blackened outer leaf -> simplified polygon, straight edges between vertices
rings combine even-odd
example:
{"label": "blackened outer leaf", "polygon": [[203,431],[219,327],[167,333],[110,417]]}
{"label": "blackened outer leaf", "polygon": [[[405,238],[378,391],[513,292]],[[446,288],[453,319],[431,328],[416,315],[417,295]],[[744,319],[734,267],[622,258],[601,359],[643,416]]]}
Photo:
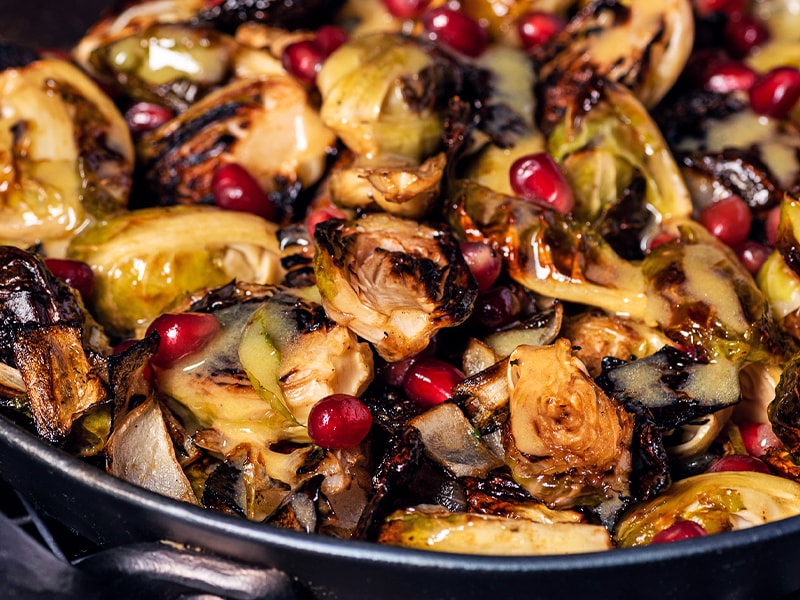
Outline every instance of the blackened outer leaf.
{"label": "blackened outer leaf", "polygon": [[210,22],[215,26],[223,30],[232,32],[240,25],[247,22],[258,22],[286,29],[314,29],[324,23],[329,22],[331,17],[343,4],[343,0],[222,0],[199,14],[200,22]]}
{"label": "blackened outer leaf", "polygon": [[793,359],[786,364],[776,389],[774,400],[768,405],[768,416],[774,432],[792,454],[800,454],[800,355],[796,355]]}
{"label": "blackened outer leaf", "polygon": [[0,250],[0,361],[14,366],[13,351],[13,341],[18,330],[24,326],[62,324],[82,326],[84,318],[79,303],[70,287],[52,275],[42,261],[31,253],[12,246],[2,246]]}

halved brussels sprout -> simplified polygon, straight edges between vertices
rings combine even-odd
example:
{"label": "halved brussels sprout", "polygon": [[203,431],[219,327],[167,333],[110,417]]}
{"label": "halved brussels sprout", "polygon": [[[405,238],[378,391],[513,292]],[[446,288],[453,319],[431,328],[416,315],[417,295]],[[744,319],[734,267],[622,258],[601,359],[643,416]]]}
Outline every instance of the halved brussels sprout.
{"label": "halved brussels sprout", "polygon": [[381,528],[378,541],[386,544],[437,551],[471,554],[504,555],[528,555],[580,553],[607,550],[612,547],[608,531],[602,526],[583,523],[542,523],[521,519],[466,513],[452,513],[437,507],[419,506],[390,514]]}
{"label": "halved brussels sprout", "polygon": [[126,208],[132,180],[134,154],[130,134],[124,119],[113,103],[98,86],[79,69],[67,62],[55,59],[46,59],[0,72],[0,95],[3,101],[0,116],[0,241],[21,246],[41,244],[50,256],[62,255],[71,236],[91,224],[95,219],[121,212]]}
{"label": "halved brussels sprout", "polygon": [[281,279],[280,255],[276,233],[278,226],[254,215],[199,206],[151,208],[131,212],[101,222],[83,231],[73,239],[68,250],[69,256],[88,263],[96,274],[95,290],[88,303],[100,322],[116,335],[127,336],[144,330],[151,320],[189,292],[224,284],[233,279],[259,283],[275,283]]}
{"label": "halved brussels sprout", "polygon": [[146,176],[160,204],[213,203],[211,184],[216,169],[228,163],[236,163],[244,167],[267,193],[288,196],[280,205],[290,217],[293,212],[292,202],[300,188],[311,186],[323,175],[328,155],[335,143],[335,136],[323,123],[311,103],[308,90],[290,76],[273,75],[265,77],[237,80],[201,99],[179,116],[144,136],[138,146]]}
{"label": "halved brussels sprout", "polygon": [[434,66],[434,61],[414,40],[394,34],[375,34],[352,39],[336,50],[325,62],[317,77],[317,85],[322,96],[321,118],[355,154],[374,158],[378,156],[396,156],[418,163],[435,149],[441,140],[442,122],[436,111],[417,102],[412,104],[407,98],[409,90],[415,90],[418,95],[436,95],[436,89],[415,89],[431,83],[421,77],[421,73]]}
{"label": "halved brussels sprout", "polygon": [[682,520],[690,520],[700,525],[710,534],[747,528],[800,514],[800,484],[778,476],[755,472],[728,471],[698,475],[674,483],[671,488],[653,500],[635,507],[620,519],[613,532],[615,543],[622,548],[649,544],[656,534]]}
{"label": "halved brussels sprout", "polygon": [[619,403],[612,400],[589,378],[582,363],[572,355],[570,342],[563,337],[550,346],[517,348],[508,359],[509,401],[509,428],[504,440],[506,460],[516,481],[550,508],[566,508],[577,505],[597,506],[606,500],[629,496],[629,479],[633,467],[630,449],[633,432],[633,418]]}
{"label": "halved brussels sprout", "polygon": [[332,219],[318,224],[315,231],[316,250],[314,268],[324,307],[331,319],[347,327],[373,344],[377,352],[387,361],[394,362],[418,353],[427,346],[431,337],[441,328],[457,326],[469,318],[477,292],[477,286],[454,239],[445,231],[385,214],[376,213],[350,222]]}

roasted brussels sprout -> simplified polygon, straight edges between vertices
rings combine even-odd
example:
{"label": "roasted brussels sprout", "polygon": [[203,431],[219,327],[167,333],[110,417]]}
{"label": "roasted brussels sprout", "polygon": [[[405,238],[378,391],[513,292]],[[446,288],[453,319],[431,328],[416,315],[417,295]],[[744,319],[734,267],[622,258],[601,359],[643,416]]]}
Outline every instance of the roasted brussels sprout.
{"label": "roasted brussels sprout", "polygon": [[763,473],[730,471],[697,475],[674,483],[671,488],[653,500],[634,508],[620,519],[613,533],[615,544],[623,548],[648,544],[656,534],[681,520],[690,520],[700,525],[710,534],[746,528],[800,514],[800,484],[782,477]]}
{"label": "roasted brussels sprout", "polygon": [[518,347],[508,359],[509,399],[509,425],[504,441],[507,462],[515,479],[536,498],[552,508],[566,508],[577,505],[597,506],[605,500],[629,495],[629,482],[632,465],[630,448],[633,432],[633,418],[619,403],[609,398],[588,376],[583,365],[572,355],[570,341],[561,338],[551,345],[540,347]]}
{"label": "roasted brussels sprout", "polygon": [[2,108],[0,116],[0,241],[20,246],[42,244],[48,255],[61,256],[70,237],[99,218],[121,212],[126,208],[132,180],[134,154],[130,134],[124,119],[113,103],[89,77],[68,62],[56,59],[41,59],[23,66],[7,68],[0,73]]}
{"label": "roasted brussels sprout", "polygon": [[73,239],[68,251],[70,256],[92,265],[96,275],[96,285],[89,305],[100,322],[111,332],[121,337],[143,332],[151,320],[189,292],[224,284],[235,278],[258,283],[275,283],[281,279],[280,257],[276,235],[277,226],[254,215],[217,209],[211,207],[185,207],[151,208],[134,211],[103,221],[83,231]]}
{"label": "roasted brussels sprout", "polygon": [[457,326],[469,318],[477,292],[477,285],[456,243],[447,232],[385,214],[375,214],[349,222],[334,219],[318,224],[315,231],[316,250],[314,268],[324,307],[330,318],[345,326],[372,343],[381,357],[391,363],[416,354],[427,346],[431,337],[441,328]]}
{"label": "roasted brussels sprout", "polygon": [[446,552],[463,552],[476,554],[525,555],[582,553],[606,550],[612,547],[608,531],[602,526],[583,523],[539,523],[522,518],[516,519],[467,513],[452,513],[440,508],[421,506],[398,511],[388,516],[380,531],[378,541],[386,544]]}
{"label": "roasted brussels sprout", "polygon": [[308,91],[292,77],[275,75],[262,78],[237,80],[200,100],[179,116],[143,137],[138,146],[146,176],[156,200],[161,204],[213,203],[212,182],[215,171],[224,164],[236,163],[244,167],[283,210],[287,219],[295,215],[293,204],[301,188],[310,186],[322,176],[328,154],[335,142],[334,134],[323,124],[310,102]]}

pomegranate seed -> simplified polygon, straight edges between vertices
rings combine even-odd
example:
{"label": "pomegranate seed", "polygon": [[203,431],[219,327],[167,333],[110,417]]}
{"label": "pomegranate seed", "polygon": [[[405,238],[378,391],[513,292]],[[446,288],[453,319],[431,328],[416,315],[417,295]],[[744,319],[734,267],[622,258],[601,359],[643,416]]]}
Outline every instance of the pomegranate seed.
{"label": "pomegranate seed", "polygon": [[408,398],[422,407],[427,408],[434,406],[448,400],[451,396],[453,386],[466,377],[457,367],[435,358],[415,360],[407,372],[403,384],[403,389]]}
{"label": "pomegranate seed", "polygon": [[44,262],[53,275],[62,280],[79,292],[84,299],[88,299],[91,295],[94,288],[95,280],[95,276],[90,266],[86,263],[78,260],[66,259],[47,258]]}
{"label": "pomegranate seed", "polygon": [[372,423],[372,417],[368,407],[356,397],[346,394],[332,394],[318,401],[311,409],[308,420],[308,432],[312,441],[319,446],[336,449],[354,447],[364,440],[370,430]]}
{"label": "pomegranate seed", "polygon": [[535,48],[544,44],[549,41],[552,37],[564,29],[566,24],[565,20],[556,15],[544,12],[531,12],[521,16],[518,21],[517,26],[523,48],[528,49]]}
{"label": "pomegranate seed", "polygon": [[129,128],[133,134],[138,134],[153,130],[157,128],[173,118],[174,114],[173,111],[166,107],[158,104],[147,102],[138,102],[130,107],[125,113],[125,119]]}
{"label": "pomegranate seed", "polygon": [[313,238],[315,233],[316,226],[322,222],[331,219],[347,219],[347,215],[344,211],[333,205],[329,205],[312,211],[305,219],[306,228],[308,229],[310,237]]}
{"label": "pomegranate seed", "polygon": [[433,39],[438,40],[450,48],[470,57],[476,57],[483,53],[488,45],[488,35],[476,20],[456,10],[443,7],[427,11],[422,17],[423,26]]}
{"label": "pomegranate seed", "polygon": [[736,253],[740,261],[751,274],[755,275],[761,268],[771,252],[770,247],[753,240],[746,240],[736,248]]}
{"label": "pomegranate seed", "polygon": [[420,15],[427,7],[430,3],[430,0],[384,0],[384,4],[389,13],[393,16],[398,18],[405,19],[414,18]]}
{"label": "pomegranate seed", "polygon": [[769,469],[765,463],[759,459],[752,456],[744,455],[726,455],[715,461],[707,471],[712,472],[739,471],[744,471],[770,473]]}
{"label": "pomegranate seed", "polygon": [[773,247],[776,246],[779,223],[780,225],[781,207],[779,206],[774,206],[768,213],[764,224],[766,237],[769,244]]}
{"label": "pomegranate seed", "polygon": [[758,423],[750,421],[746,421],[738,424],[739,429],[745,448],[750,455],[756,457],[760,457],[764,455],[769,448],[782,448],[782,443],[775,433],[769,423]]}
{"label": "pomegranate seed", "polygon": [[722,60],[715,65],[707,72],[703,87],[705,90],[724,94],[736,91],[748,91],[754,83],[757,77],[757,73],[751,68],[740,61],[730,60]]}
{"label": "pomegranate seed", "polygon": [[786,118],[800,97],[800,70],[794,67],[778,67],[757,78],[749,91],[750,108],[756,113],[776,118]]}
{"label": "pomegranate seed", "polygon": [[725,45],[732,56],[742,58],[748,55],[756,48],[766,42],[769,38],[769,32],[764,22],[754,16],[749,14],[741,13],[731,17],[726,24],[724,29]]}
{"label": "pomegranate seed", "polygon": [[752,214],[746,202],[738,196],[733,195],[710,204],[701,211],[699,221],[711,234],[724,243],[733,247],[743,243],[748,237],[752,221]]}
{"label": "pomegranate seed", "polygon": [[303,40],[287,45],[284,49],[281,57],[283,66],[286,71],[301,81],[311,85],[315,82],[317,74],[320,70],[323,62],[326,57],[321,47],[313,40]]}
{"label": "pomegranate seed", "polygon": [[510,324],[518,318],[521,308],[519,299],[509,287],[499,286],[488,290],[479,295],[476,301],[473,313],[480,324],[490,329],[498,329]]}
{"label": "pomegranate seed", "polygon": [[694,0],[694,5],[696,13],[701,17],[707,17],[714,13],[721,13],[731,17],[742,13],[745,8],[745,0]]}
{"label": "pomegranate seed", "polygon": [[160,337],[159,347],[150,362],[157,367],[168,368],[173,365],[181,359],[198,351],[210,341],[220,330],[220,322],[214,315],[206,313],[165,313],[156,318],[147,329],[146,336],[156,331]]}
{"label": "pomegranate seed", "polygon": [[571,189],[555,160],[548,153],[537,153],[521,157],[512,163],[510,170],[510,181],[513,191],[521,197],[540,205],[565,214],[571,212],[574,206],[574,197]]}
{"label": "pomegranate seed", "polygon": [[321,52],[324,57],[328,56],[348,40],[348,34],[343,28],[332,25],[324,25],[317,30],[314,43]]}
{"label": "pomegranate seed", "polygon": [[667,543],[699,537],[707,535],[705,528],[693,521],[687,520],[677,521],[669,527],[661,531],[652,538],[651,544]]}
{"label": "pomegranate seed", "polygon": [[478,285],[479,291],[486,291],[495,283],[502,269],[502,259],[491,247],[482,242],[466,242],[461,244],[460,248],[467,264]]}
{"label": "pomegranate seed", "polygon": [[215,204],[224,209],[255,214],[269,220],[274,220],[277,215],[277,209],[256,181],[245,168],[235,163],[228,163],[217,169],[213,176],[211,185]]}

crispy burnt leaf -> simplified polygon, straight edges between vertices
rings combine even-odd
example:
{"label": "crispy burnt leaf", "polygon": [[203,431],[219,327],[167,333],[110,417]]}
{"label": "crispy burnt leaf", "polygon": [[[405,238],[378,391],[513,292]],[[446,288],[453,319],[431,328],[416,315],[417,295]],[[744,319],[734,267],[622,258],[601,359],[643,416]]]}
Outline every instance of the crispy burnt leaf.
{"label": "crispy burnt leaf", "polygon": [[775,433],[792,454],[800,456],[800,355],[797,355],[785,365],[775,392],[775,397],[768,407],[769,420]]}
{"label": "crispy burnt leaf", "polygon": [[36,428],[41,436],[52,442],[63,442],[77,418],[93,406],[105,402],[108,396],[105,380],[107,376],[104,361],[83,349],[83,312],[74,290],[54,277],[39,258],[32,254],[14,247],[1,247],[0,252],[0,343],[2,361],[18,368],[26,387],[30,408]]}

